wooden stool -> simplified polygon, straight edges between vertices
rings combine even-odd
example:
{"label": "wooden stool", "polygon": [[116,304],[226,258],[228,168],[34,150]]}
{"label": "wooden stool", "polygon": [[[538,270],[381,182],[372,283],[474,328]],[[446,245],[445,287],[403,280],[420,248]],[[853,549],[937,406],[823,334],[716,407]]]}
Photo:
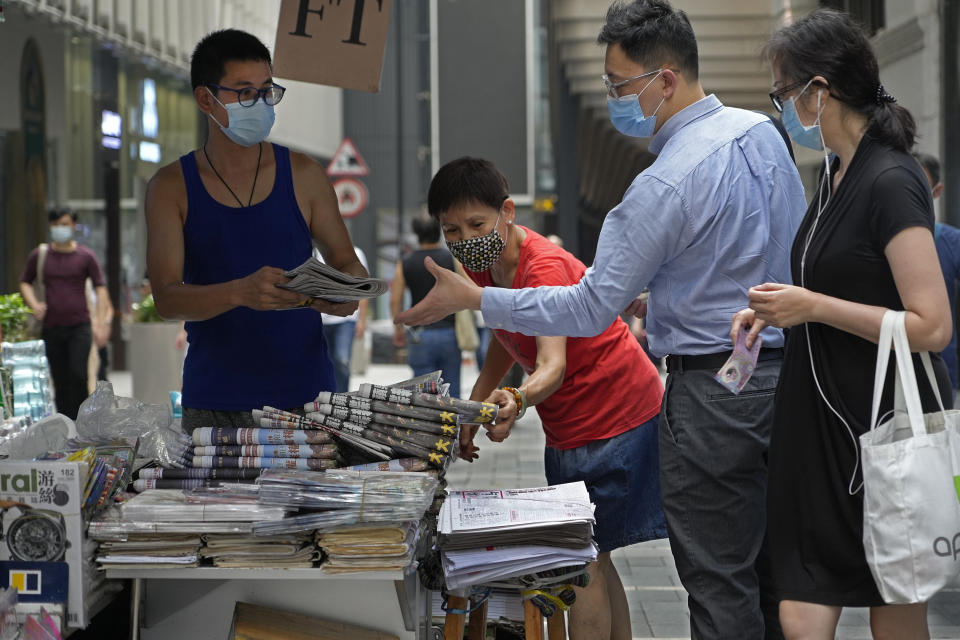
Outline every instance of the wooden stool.
{"label": "wooden stool", "polygon": [[[523,601],[525,636],[526,640],[544,640],[543,617],[539,609],[529,600]],[[484,640],[485,636],[488,603],[485,601],[469,614],[469,625],[468,640]],[[465,626],[465,614],[459,613],[447,612],[445,617],[444,632],[443,640],[462,640]],[[565,616],[564,611],[558,609],[555,614],[547,619],[547,640],[566,640]],[[452,591],[448,598],[448,608],[456,610],[469,610],[469,601],[465,595],[454,595]]]}

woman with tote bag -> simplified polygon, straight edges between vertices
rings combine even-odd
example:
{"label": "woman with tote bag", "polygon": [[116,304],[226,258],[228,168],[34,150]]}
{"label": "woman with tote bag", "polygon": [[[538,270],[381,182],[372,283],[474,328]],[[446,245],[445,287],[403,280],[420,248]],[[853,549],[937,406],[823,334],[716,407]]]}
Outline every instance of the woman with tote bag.
{"label": "woman with tote bag", "polygon": [[[767,283],[749,289],[750,307],[735,315],[731,335],[735,337],[742,323],[751,327],[746,346],[765,324],[790,328],[775,405],[769,460],[767,540],[785,637],[833,639],[843,606],[870,607],[874,638],[927,638],[926,604],[886,605],[868,566],[863,541],[863,499],[859,436],[869,430],[876,351],[883,316],[887,309],[905,310],[905,330],[912,350],[939,352],[951,338],[951,317],[933,238],[934,215],[930,190],[920,167],[910,155],[916,129],[912,116],[880,85],[877,61],[867,37],[848,15],[829,10],[818,10],[776,32],[765,49],[775,79],[771,98],[794,142],[823,152],[825,162],[815,194],[795,239],[791,256],[794,285]],[[941,359],[934,357],[944,397],[948,397],[949,381]],[[881,415],[892,408],[892,382],[883,396]],[[926,411],[936,407],[927,384],[921,386]]]}

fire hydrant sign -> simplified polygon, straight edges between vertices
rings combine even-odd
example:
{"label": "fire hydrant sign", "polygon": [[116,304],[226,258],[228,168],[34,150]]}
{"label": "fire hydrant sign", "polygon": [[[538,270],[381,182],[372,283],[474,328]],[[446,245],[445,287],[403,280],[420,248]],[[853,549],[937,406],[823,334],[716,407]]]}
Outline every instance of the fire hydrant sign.
{"label": "fire hydrant sign", "polygon": [[391,0],[282,0],[274,52],[274,74],[279,77],[314,83],[370,92],[379,92],[389,20]]}

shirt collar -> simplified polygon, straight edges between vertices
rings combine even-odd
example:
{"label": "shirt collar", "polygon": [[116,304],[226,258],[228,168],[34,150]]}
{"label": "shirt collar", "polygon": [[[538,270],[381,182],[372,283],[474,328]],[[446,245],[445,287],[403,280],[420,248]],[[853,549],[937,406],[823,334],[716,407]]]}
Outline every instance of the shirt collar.
{"label": "shirt collar", "polygon": [[671,117],[651,139],[648,149],[652,154],[659,154],[669,139],[688,124],[699,118],[719,110],[723,105],[715,95],[712,94],[686,107]]}

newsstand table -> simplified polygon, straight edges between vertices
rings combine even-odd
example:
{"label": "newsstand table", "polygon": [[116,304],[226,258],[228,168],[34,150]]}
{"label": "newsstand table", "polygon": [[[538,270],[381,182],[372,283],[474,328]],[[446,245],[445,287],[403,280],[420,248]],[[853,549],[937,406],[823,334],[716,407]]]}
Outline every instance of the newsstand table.
{"label": "newsstand table", "polygon": [[131,640],[205,640],[225,637],[231,625],[235,603],[241,601],[352,624],[394,634],[404,640],[428,640],[430,631],[430,599],[420,583],[415,571],[338,574],[324,574],[320,568],[288,569],[233,569],[210,567],[185,567],[162,569],[109,569],[106,576],[111,579],[129,579],[133,580],[131,602]]}

